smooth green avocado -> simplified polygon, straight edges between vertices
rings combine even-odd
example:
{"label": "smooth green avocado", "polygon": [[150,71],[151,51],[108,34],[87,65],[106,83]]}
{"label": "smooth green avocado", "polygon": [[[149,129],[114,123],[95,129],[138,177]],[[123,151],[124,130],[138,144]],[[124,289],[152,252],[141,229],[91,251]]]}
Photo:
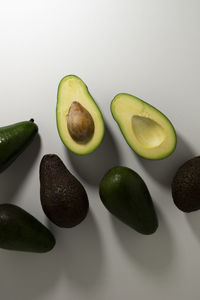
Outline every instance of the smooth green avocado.
{"label": "smooth green avocado", "polygon": [[35,124],[33,119],[29,120],[31,121],[25,121],[6,126],[0,128],[0,172],[4,171],[24,150],[30,143],[36,135],[38,131],[38,126]]}
{"label": "smooth green avocado", "polygon": [[185,162],[177,171],[173,179],[172,184],[172,196],[175,204],[178,208],[184,212],[190,212],[195,211],[200,209],[200,156],[191,159]]}
{"label": "smooth green avocado", "polygon": [[172,124],[167,117],[154,107],[142,100],[136,97],[129,94],[121,93],[114,97],[111,103],[111,112],[121,131],[126,141],[131,148],[140,156],[144,158],[154,160],[163,159],[167,157],[175,150],[176,146],[177,139],[175,130]]}
{"label": "smooth green avocado", "polygon": [[104,205],[108,210],[112,214],[123,222],[131,227],[140,233],[145,234],[151,234],[155,232],[158,226],[158,222],[156,214],[152,200],[150,194],[146,185],[142,178],[135,172],[133,170],[126,167],[119,166],[114,168],[110,169],[102,179],[100,183],[99,190],[100,197]]}
{"label": "smooth green avocado", "polygon": [[98,107],[93,98],[89,92],[87,87],[83,81],[78,77],[74,75],[68,75],[61,80],[58,87],[57,100],[56,112],[57,126],[60,138],[66,147],[71,151],[77,154],[83,155],[88,154],[94,151],[100,144],[103,138],[104,134],[104,123],[102,115]]}
{"label": "smooth green avocado", "polygon": [[85,190],[83,186],[68,170],[64,164],[58,156],[54,154],[47,154],[43,156],[40,165],[40,192],[41,204],[45,214],[53,223],[60,227],[64,227],[68,228],[76,226],[84,220],[88,212],[89,204],[87,195]]}
{"label": "smooth green avocado", "polygon": [[21,208],[15,205],[11,204],[0,204],[0,248],[11,250],[32,252],[36,252],[41,253],[50,251],[54,247],[55,243],[54,237],[50,231],[41,223],[35,218],[27,212]]}

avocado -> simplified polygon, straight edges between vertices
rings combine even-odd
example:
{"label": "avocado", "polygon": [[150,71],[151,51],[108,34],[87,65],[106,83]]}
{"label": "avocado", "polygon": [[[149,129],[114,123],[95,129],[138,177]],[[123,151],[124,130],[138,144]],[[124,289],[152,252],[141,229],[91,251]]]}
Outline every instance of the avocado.
{"label": "avocado", "polygon": [[73,227],[79,224],[86,216],[88,211],[89,205],[88,198],[85,190],[82,184],[70,173],[61,160],[57,155],[53,154],[46,154],[42,159],[40,165],[40,190],[41,204],[45,214],[53,223],[60,227]]}
{"label": "avocado", "polygon": [[175,130],[172,124],[167,117],[154,107],[142,100],[136,97],[129,94],[124,93],[120,93],[114,97],[111,103],[111,112],[121,131],[126,141],[133,151],[134,151],[140,156],[147,159],[156,160],[163,159],[167,157],[175,150],[177,139]]}
{"label": "avocado", "polygon": [[173,179],[172,184],[172,196],[175,204],[178,208],[184,212],[191,212],[200,209],[200,156],[191,159],[185,162],[177,171]]}
{"label": "avocado", "polygon": [[49,251],[53,248],[55,244],[55,240],[53,236],[49,230],[41,223],[35,218],[27,212],[21,208],[15,205],[11,204],[0,204],[0,248],[11,250],[32,252],[36,252],[40,253]]}
{"label": "avocado", "polygon": [[38,128],[33,119],[29,120],[31,121],[26,121],[20,122],[7,126],[1,127],[0,130],[0,172],[4,171],[22,152],[30,143],[38,132]]}
{"label": "avocado", "polygon": [[94,151],[100,144],[103,138],[104,134],[104,123],[102,115],[97,105],[92,97],[89,92],[87,87],[83,81],[78,77],[74,75],[68,75],[61,80],[58,89],[57,98],[56,115],[58,132],[61,139],[65,146],[71,151],[77,154],[83,155],[88,154]]}
{"label": "avocado", "polygon": [[108,210],[112,214],[118,218],[123,222],[131,227],[140,233],[145,234],[151,234],[155,232],[158,226],[158,222],[156,214],[150,194],[146,185],[142,178],[135,172],[131,169],[123,166],[119,166],[110,169],[105,175],[102,179],[100,183],[99,190],[100,197],[104,205]]}

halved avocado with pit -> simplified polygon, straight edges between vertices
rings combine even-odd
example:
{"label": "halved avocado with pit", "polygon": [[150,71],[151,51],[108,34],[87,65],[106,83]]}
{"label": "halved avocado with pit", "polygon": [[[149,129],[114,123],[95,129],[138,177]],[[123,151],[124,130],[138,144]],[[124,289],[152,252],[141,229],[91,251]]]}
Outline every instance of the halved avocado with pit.
{"label": "halved avocado with pit", "polygon": [[92,97],[89,92],[87,87],[83,81],[78,77],[74,75],[68,75],[62,79],[60,83],[58,88],[57,101],[56,114],[57,122],[57,126],[60,137],[65,146],[71,151],[77,154],[83,155],[88,154],[94,151],[100,144],[103,138],[104,134],[104,123],[102,115],[97,105]]}
{"label": "halved avocado with pit", "polygon": [[129,94],[121,93],[114,97],[111,103],[111,112],[121,131],[126,141],[131,148],[140,156],[147,159],[156,160],[162,159],[168,157],[175,149],[177,141],[176,133],[174,128],[172,124],[168,118],[162,113],[154,107],[146,102],[136,97]]}

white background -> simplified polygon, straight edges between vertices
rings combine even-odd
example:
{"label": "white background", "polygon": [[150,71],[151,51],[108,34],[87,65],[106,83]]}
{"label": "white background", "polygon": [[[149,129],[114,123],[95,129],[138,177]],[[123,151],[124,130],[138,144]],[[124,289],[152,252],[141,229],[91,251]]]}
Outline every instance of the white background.
{"label": "white background", "polygon": [[[50,227],[56,237],[57,243],[53,251],[46,254],[33,254],[0,250],[0,299],[5,300],[119,300],[124,299],[153,300],[199,300],[200,290],[200,212],[185,214],[178,210],[173,203],[171,195],[170,184],[176,169],[186,160],[199,154],[200,76],[200,2],[196,0],[72,0],[41,1],[9,0],[0,2],[0,126],[34,118],[39,127],[40,135],[12,166],[0,175],[0,201],[19,205]],[[175,126],[178,136],[178,143],[176,151],[171,157],[162,161],[148,161],[140,158],[128,147],[111,115],[109,107],[112,99],[118,92],[129,92],[151,103],[168,116]],[[55,114],[57,87],[61,78],[69,74],[76,74],[84,80],[103,113],[107,128],[103,143],[93,154],[82,157],[68,152],[60,140],[57,132]],[[150,236],[141,235],[114,218],[105,210],[98,196],[98,184],[101,178],[109,168],[116,165],[123,165],[132,168],[142,176],[148,186],[157,210],[160,224],[156,233]],[[57,153],[72,173],[78,177],[87,190],[90,203],[90,213],[83,223],[72,229],[61,229],[48,222],[41,208],[39,194],[39,162],[45,153]]]}

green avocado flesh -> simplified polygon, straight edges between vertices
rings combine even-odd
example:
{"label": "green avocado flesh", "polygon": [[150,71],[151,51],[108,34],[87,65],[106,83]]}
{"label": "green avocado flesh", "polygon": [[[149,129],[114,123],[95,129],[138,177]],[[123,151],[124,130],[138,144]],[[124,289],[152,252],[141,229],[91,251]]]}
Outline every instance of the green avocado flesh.
{"label": "green avocado flesh", "polygon": [[191,212],[200,209],[200,157],[193,157],[195,158],[189,160],[182,165],[178,170],[176,173],[172,182],[172,196],[175,204],[178,208],[184,212]]}
{"label": "green avocado flesh", "polygon": [[84,220],[88,212],[89,204],[87,195],[85,190],[82,184],[70,173],[61,160],[57,155],[53,154],[46,154],[42,159],[40,165],[40,195],[42,207],[47,217],[55,224],[60,227],[64,227],[68,228],[76,226]]}
{"label": "green avocado flesh", "polygon": [[97,105],[92,97],[89,92],[87,87],[83,81],[78,77],[74,75],[68,75],[62,79],[60,83],[58,88],[57,101],[56,112],[57,126],[60,137],[65,146],[71,151],[77,154],[83,155],[88,154],[94,151],[100,144],[103,138],[104,134],[104,123],[102,115]]}
{"label": "green avocado flesh", "polygon": [[0,204],[0,248],[11,250],[32,252],[36,252],[40,253],[49,251],[53,248],[55,244],[55,240],[53,236],[49,230],[41,223],[35,218],[24,210],[12,204]]}
{"label": "green avocado flesh", "polygon": [[115,96],[111,103],[111,110],[113,117],[119,126],[124,137],[129,146],[140,156],[144,158],[149,159],[155,160],[162,159],[167,157],[175,150],[176,144],[177,139],[175,130],[173,126],[167,117],[158,110],[149,104],[138,98],[129,94],[124,94],[122,93]]}
{"label": "green avocado flesh", "polygon": [[0,173],[4,170],[18,157],[34,138],[38,131],[38,127],[37,126],[34,122],[32,118],[30,121],[27,121],[21,122],[0,128]]}
{"label": "green avocado flesh", "polygon": [[158,226],[158,222],[156,214],[150,194],[146,185],[141,177],[135,172],[127,167],[122,167],[121,166],[110,169],[100,182],[99,192],[101,200],[110,213],[114,215],[118,218],[123,222],[131,227],[140,233],[145,234],[151,234],[155,232]]}

